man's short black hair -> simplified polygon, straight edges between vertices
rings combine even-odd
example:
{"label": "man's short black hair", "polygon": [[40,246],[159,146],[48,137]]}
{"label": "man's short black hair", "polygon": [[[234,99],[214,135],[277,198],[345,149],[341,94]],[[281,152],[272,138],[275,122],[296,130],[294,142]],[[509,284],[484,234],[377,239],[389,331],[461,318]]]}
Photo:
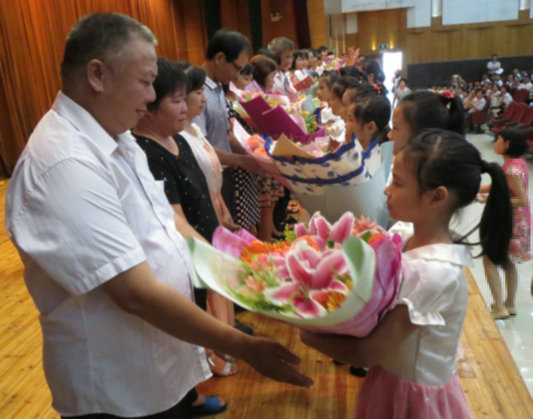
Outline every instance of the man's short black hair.
{"label": "man's short black hair", "polygon": [[156,46],[157,42],[150,29],[128,16],[117,13],[94,13],[81,18],[71,30],[67,38],[61,68],[61,74],[63,83],[73,80],[75,76],[83,71],[91,60],[98,59],[113,63],[134,35]]}
{"label": "man's short black hair", "polygon": [[244,35],[239,32],[223,29],[219,29],[214,35],[209,42],[206,51],[205,58],[209,60],[213,59],[217,53],[222,52],[225,56],[227,61],[233,61],[237,59],[241,53],[241,52],[245,50],[249,52],[251,51],[250,42]]}

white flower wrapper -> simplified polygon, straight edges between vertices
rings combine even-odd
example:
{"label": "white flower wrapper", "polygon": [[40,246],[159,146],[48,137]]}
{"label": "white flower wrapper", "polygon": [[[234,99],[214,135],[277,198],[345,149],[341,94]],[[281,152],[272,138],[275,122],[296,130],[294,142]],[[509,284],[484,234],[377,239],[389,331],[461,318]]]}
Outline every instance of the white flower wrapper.
{"label": "white flower wrapper", "polygon": [[[230,281],[242,271],[242,262],[204,243],[192,238],[188,241],[191,259],[195,272],[195,286],[211,289],[224,296],[242,307],[297,326],[307,328],[324,333],[345,333],[360,337],[362,329],[365,335],[370,331],[368,325],[362,328],[356,315],[364,311],[368,311],[367,304],[373,296],[375,281],[376,257],[373,249],[361,239],[353,236],[348,238],[343,242],[342,249],[350,274],[353,286],[346,299],[340,307],[319,317],[309,318],[298,317],[295,313],[284,313],[271,310],[257,310],[245,304],[233,295],[229,288]],[[350,328],[351,322],[358,326]]]}

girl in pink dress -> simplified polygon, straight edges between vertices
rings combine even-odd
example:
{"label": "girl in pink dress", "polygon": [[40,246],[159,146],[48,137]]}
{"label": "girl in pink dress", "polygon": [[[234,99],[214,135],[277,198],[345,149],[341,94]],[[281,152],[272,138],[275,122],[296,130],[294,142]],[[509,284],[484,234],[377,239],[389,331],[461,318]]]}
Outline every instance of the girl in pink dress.
{"label": "girl in pink dress", "polygon": [[[527,194],[529,177],[528,169],[526,163],[521,157],[528,149],[525,132],[516,128],[505,128],[500,132],[494,145],[494,151],[498,154],[503,156],[504,162],[502,168],[506,176],[511,194],[511,204],[513,208],[513,232],[509,250],[509,258],[502,266],[505,273],[506,293],[506,300],[503,299],[499,274],[497,265],[485,255],[483,261],[486,276],[494,301],[491,308],[491,312],[494,319],[503,319],[516,315],[515,300],[518,278],[515,264],[531,260],[530,239],[531,222],[530,217],[530,208]],[[481,194],[490,190],[491,185],[483,185],[480,189]]]}
{"label": "girl in pink dress", "polygon": [[508,198],[509,192],[503,172],[497,164],[483,161],[478,151],[458,133],[434,129],[425,131],[408,141],[407,145],[397,154],[393,171],[393,181],[385,190],[389,212],[392,218],[400,221],[390,230],[401,235],[404,241],[402,260],[402,282],[396,304],[383,318],[373,331],[363,338],[315,334],[305,331],[300,332],[303,342],[340,361],[371,367],[362,386],[356,406],[356,418],[382,419],[417,418],[472,418],[471,414],[457,374],[456,355],[467,306],[468,292],[463,267],[471,264],[470,251],[461,238],[454,238],[449,228],[450,219],[456,210],[471,203],[477,195],[482,173],[489,172],[493,186],[480,226],[483,252],[499,263],[505,261],[512,228],[511,209]]}

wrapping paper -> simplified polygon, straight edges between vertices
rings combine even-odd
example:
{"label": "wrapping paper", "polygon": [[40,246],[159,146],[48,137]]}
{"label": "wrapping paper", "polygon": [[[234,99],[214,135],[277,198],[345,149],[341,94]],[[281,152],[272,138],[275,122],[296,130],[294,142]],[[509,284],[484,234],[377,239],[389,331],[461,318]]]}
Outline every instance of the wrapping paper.
{"label": "wrapping paper", "polygon": [[272,141],[267,138],[265,146],[270,155],[306,210],[310,213],[318,211],[331,222],[336,220],[345,212],[350,210],[355,216],[366,215],[386,228],[389,223],[389,218],[384,191],[389,176],[392,160],[393,142],[386,142],[381,145],[382,164],[371,177],[354,162],[359,161],[361,150],[357,148],[355,141],[344,145],[334,152],[319,158],[313,158],[294,156],[290,157],[273,154],[274,149]]}
{"label": "wrapping paper", "polygon": [[236,118],[232,118],[233,133],[241,145],[246,151],[248,155],[252,156],[257,163],[261,168],[266,176],[273,177],[285,184],[286,182],[276,165],[268,156],[264,156],[257,153],[251,148],[247,140],[250,136],[246,130],[242,126]]}
{"label": "wrapping paper", "polygon": [[291,138],[295,141],[306,143],[317,137],[323,137],[325,134],[325,129],[321,126],[312,134],[307,134],[287,113],[280,105],[276,105],[273,109],[262,96],[258,96],[253,99],[248,101],[241,101],[240,103],[257,127],[259,132],[267,134],[273,138],[277,138],[283,134]]}
{"label": "wrapping paper", "polygon": [[193,239],[189,239],[189,249],[196,276],[196,287],[209,287],[245,308],[314,331],[365,337],[378,323],[385,313],[393,307],[398,294],[401,276],[401,257],[402,241],[399,235],[391,235],[375,223],[364,217],[356,219],[351,213],[347,212],[332,225],[317,212],[312,216],[308,226],[297,224],[294,230],[294,239],[274,244],[262,243],[244,229],[235,234],[222,227],[218,227],[213,236],[213,247]]}
{"label": "wrapping paper", "polygon": [[[371,300],[374,286],[374,274],[376,265],[374,252],[371,247],[362,240],[356,237],[349,237],[343,244],[343,250],[350,272],[354,286],[343,305],[336,310],[318,318],[300,318],[291,313],[281,313],[274,311],[257,311],[261,314],[299,326],[316,330],[335,326],[340,327],[343,333],[350,329],[349,324],[343,324],[351,321],[355,322],[354,318],[361,312],[367,303]],[[193,266],[196,274],[195,281],[195,287],[212,289],[247,310],[254,311],[253,307],[248,306],[236,298],[228,289],[228,282],[242,270],[242,263],[238,260],[203,242],[190,238],[188,242]]]}

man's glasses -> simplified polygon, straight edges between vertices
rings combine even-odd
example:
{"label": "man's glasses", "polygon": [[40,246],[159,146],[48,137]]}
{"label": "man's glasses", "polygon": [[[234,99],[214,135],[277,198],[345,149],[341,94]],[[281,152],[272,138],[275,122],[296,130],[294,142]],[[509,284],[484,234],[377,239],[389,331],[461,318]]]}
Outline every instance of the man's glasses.
{"label": "man's glasses", "polygon": [[240,72],[243,68],[243,66],[241,66],[237,65],[234,61],[230,61],[230,62],[235,68],[237,70]]}

